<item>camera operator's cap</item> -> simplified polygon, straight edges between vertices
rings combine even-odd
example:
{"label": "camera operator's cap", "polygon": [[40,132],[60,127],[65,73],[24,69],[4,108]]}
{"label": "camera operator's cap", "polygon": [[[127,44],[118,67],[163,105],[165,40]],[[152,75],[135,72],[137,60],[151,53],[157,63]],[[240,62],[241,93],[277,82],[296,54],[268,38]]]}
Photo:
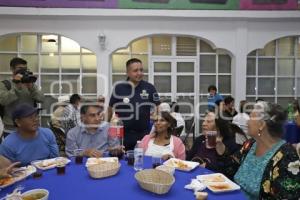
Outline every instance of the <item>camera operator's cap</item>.
{"label": "camera operator's cap", "polygon": [[12,120],[18,119],[30,116],[31,115],[38,112],[41,109],[37,108],[36,108],[31,105],[26,103],[24,103],[17,105],[17,107],[13,110],[12,115]]}

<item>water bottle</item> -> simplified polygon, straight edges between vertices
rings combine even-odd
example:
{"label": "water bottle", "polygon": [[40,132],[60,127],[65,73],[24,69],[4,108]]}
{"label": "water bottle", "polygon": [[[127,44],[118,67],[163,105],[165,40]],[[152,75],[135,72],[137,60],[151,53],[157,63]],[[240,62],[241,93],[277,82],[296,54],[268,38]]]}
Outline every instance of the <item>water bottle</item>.
{"label": "water bottle", "polygon": [[140,145],[141,141],[137,141],[137,143],[134,150],[134,169],[137,171],[139,171],[143,169],[143,148],[140,147]]}

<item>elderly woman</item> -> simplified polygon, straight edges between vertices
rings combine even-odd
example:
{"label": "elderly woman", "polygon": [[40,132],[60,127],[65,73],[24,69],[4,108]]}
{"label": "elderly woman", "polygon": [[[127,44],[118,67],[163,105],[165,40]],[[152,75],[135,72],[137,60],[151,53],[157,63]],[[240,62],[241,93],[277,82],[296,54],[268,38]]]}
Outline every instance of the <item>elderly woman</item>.
{"label": "elderly woman", "polygon": [[184,160],[185,158],[185,147],[181,140],[177,137],[172,135],[173,132],[176,125],[176,121],[169,112],[161,112],[156,118],[154,123],[155,129],[155,130],[154,134],[145,135],[141,142],[141,147],[144,149],[145,155],[150,156],[159,156],[163,158],[163,159],[167,159],[171,157],[173,157]]}
{"label": "elderly woman", "polygon": [[[215,113],[209,111],[205,117],[202,126],[202,131],[203,135],[202,135],[196,139],[191,149],[187,155],[187,160],[191,160],[199,162],[202,166],[212,170],[219,171],[219,168],[222,168],[222,162],[219,162],[219,157],[216,151],[215,145],[216,145],[217,138],[222,138],[227,148],[228,153],[233,153],[241,147],[235,143],[235,135],[231,131],[228,122],[220,118],[217,118]],[[216,134],[213,137],[212,134]]]}
{"label": "elderly woman", "polygon": [[225,165],[224,169],[224,173],[229,176],[234,176],[235,182],[239,184],[250,200],[251,199],[297,199],[300,195],[300,178],[299,167],[300,163],[299,158],[294,148],[281,139],[283,131],[283,124],[286,119],[286,114],[282,108],[278,105],[271,105],[265,102],[260,102],[254,105],[254,109],[250,115],[250,119],[248,122],[248,133],[253,138],[252,142],[245,142],[242,149],[233,155],[224,154],[226,148],[223,143],[219,141],[216,148],[219,155],[223,155]]}

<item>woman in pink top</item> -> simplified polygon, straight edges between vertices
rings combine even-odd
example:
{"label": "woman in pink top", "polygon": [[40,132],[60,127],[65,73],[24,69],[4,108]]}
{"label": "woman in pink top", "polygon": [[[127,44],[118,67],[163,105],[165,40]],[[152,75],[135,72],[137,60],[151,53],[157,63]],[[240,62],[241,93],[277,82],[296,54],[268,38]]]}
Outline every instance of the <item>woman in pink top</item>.
{"label": "woman in pink top", "polygon": [[141,142],[141,146],[144,150],[146,156],[159,156],[166,160],[167,159],[171,157],[174,157],[180,159],[185,160],[185,147],[180,138],[177,137],[172,135],[176,126],[176,121],[169,112],[162,112],[156,117],[154,125],[155,126],[155,130],[154,134],[145,135]]}

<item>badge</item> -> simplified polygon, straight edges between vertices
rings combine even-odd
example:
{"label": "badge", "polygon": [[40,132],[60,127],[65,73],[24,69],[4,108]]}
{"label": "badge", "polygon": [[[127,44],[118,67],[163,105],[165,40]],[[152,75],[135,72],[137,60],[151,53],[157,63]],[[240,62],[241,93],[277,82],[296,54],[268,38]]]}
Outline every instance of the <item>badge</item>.
{"label": "badge", "polygon": [[142,99],[148,99],[149,95],[146,90],[142,90],[142,93],[140,95]]}
{"label": "badge", "polygon": [[128,98],[123,98],[123,103],[127,103],[126,104],[130,102],[130,99]]}

